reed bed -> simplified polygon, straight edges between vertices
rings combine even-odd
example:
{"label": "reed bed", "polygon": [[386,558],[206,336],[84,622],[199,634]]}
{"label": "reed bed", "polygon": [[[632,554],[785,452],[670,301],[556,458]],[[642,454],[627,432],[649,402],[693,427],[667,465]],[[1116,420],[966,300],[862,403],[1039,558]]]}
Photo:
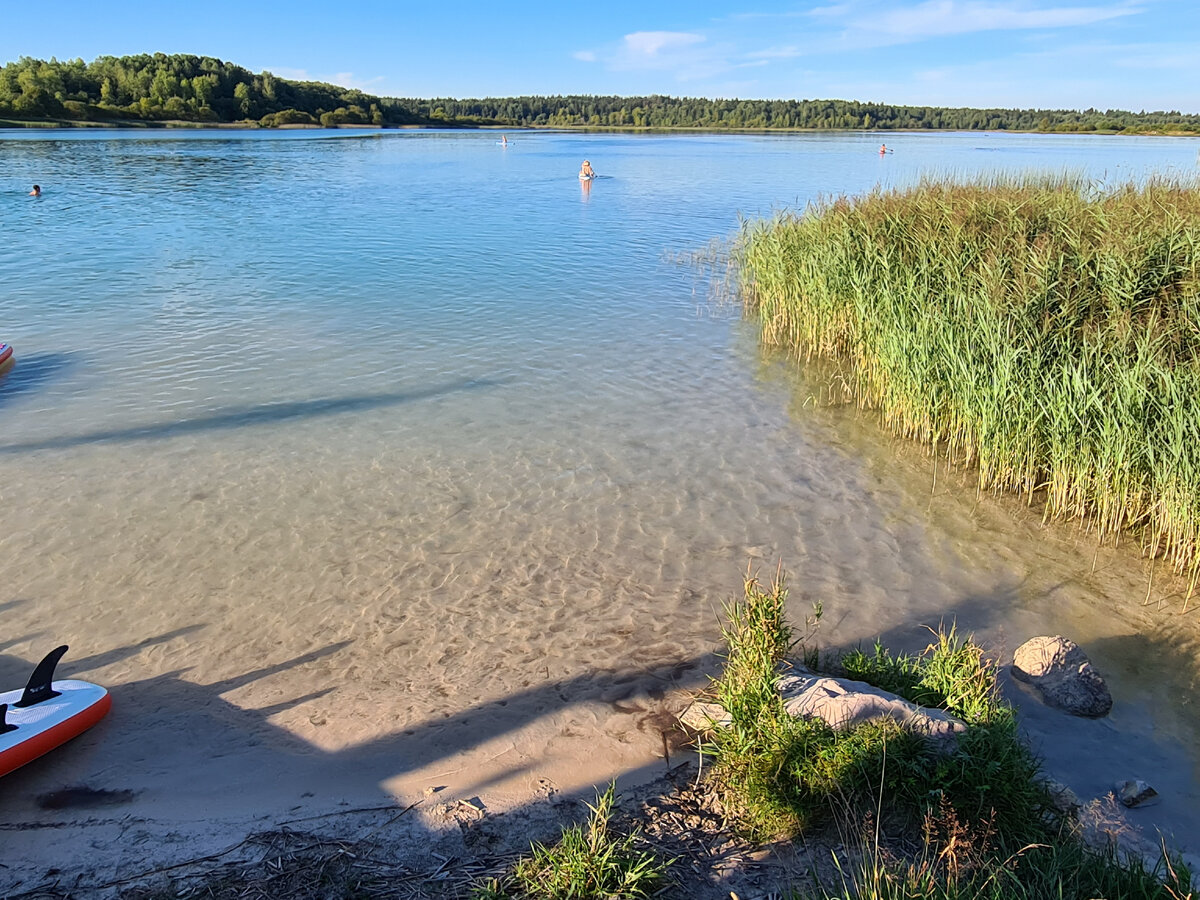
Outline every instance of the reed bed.
{"label": "reed bed", "polygon": [[956,464],[976,467],[980,490],[1014,491],[1045,504],[1045,516],[1079,518],[1103,537],[1133,531],[1149,556],[1165,558],[1195,586],[1200,566],[1196,536],[1200,521],[1200,184],[1167,178],[1101,189],[1078,177],[1061,175],[964,181],[927,179],[909,190],[876,190],[860,198],[823,200],[804,212],[746,225],[734,246],[746,308],[760,320],[764,340],[807,357],[843,362],[844,391],[862,407],[879,410],[886,427],[932,446]]}

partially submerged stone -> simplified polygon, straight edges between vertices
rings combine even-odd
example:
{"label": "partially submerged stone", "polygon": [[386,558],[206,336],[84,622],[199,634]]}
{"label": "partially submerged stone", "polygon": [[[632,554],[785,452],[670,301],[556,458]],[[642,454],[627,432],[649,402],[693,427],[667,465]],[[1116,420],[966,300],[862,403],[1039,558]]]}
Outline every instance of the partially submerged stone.
{"label": "partially submerged stone", "polygon": [[1158,792],[1145,781],[1137,779],[1123,781],[1115,785],[1116,796],[1125,807],[1130,808],[1145,805],[1154,798],[1158,797]]}
{"label": "partially submerged stone", "polygon": [[1047,704],[1075,715],[1095,718],[1107,715],[1112,708],[1112,697],[1102,677],[1094,669],[1085,653],[1077,644],[1061,636],[1038,636],[1027,641],[1016,650],[1012,667],[1013,676],[1038,688]]}
{"label": "partially submerged stone", "polygon": [[788,713],[797,717],[818,718],[839,731],[874,721],[890,719],[907,731],[926,738],[939,745],[954,745],[958,735],[968,729],[964,722],[941,709],[921,707],[896,695],[860,681],[818,675],[801,670],[779,679],[778,684]]}

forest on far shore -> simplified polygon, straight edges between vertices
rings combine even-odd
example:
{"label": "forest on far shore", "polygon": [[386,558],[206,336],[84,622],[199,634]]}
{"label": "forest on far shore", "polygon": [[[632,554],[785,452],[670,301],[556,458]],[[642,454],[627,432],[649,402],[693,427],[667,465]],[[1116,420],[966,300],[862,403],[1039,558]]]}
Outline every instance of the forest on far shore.
{"label": "forest on far shore", "polygon": [[472,99],[421,99],[380,97],[326,83],[291,81],[265,71],[259,74],[213,57],[157,53],[118,57],[102,56],[92,61],[23,58],[0,67],[0,124],[166,123],[231,124],[266,127],[299,126],[579,127],[656,128],[712,130],[800,129],[959,130],[1200,134],[1200,115],[1168,111],[987,109],[904,106],[843,100],[762,100],[679,98],[659,95],[632,97],[578,95]]}

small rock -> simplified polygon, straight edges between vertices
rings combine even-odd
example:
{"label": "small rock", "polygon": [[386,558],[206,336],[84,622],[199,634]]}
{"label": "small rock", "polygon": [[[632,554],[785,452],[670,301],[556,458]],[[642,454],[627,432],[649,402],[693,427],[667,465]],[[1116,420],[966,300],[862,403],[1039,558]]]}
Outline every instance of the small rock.
{"label": "small rock", "polygon": [[731,723],[731,718],[724,708],[720,704],[697,700],[690,704],[679,717],[679,722],[692,731],[700,733],[710,732],[718,728],[727,728]]}
{"label": "small rock", "polygon": [[1077,644],[1061,636],[1039,636],[1029,640],[1016,649],[1012,666],[1013,677],[1038,687],[1046,704],[1075,715],[1094,718],[1106,716],[1112,708],[1112,697],[1102,677],[1094,669],[1085,653]]}
{"label": "small rock", "polygon": [[1074,814],[1080,809],[1081,803],[1077,795],[1068,786],[1052,780],[1047,780],[1046,785],[1053,806],[1060,812],[1068,814]]}
{"label": "small rock", "polygon": [[1118,798],[1125,807],[1130,808],[1147,805],[1149,801],[1158,796],[1158,792],[1146,782],[1139,779],[1122,781],[1115,785],[1115,791]]}

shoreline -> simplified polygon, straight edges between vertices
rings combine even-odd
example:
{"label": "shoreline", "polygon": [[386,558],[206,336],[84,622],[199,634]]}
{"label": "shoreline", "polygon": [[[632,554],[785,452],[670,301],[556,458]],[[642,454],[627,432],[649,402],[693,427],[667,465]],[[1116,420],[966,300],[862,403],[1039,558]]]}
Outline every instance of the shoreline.
{"label": "shoreline", "polygon": [[538,132],[551,133],[638,133],[696,135],[732,134],[740,135],[787,134],[858,134],[875,135],[902,134],[998,134],[1064,136],[1171,137],[1200,138],[1200,134],[1186,131],[1067,130],[1053,131],[1006,129],[930,129],[730,128],[579,125],[562,125],[546,126],[532,125],[455,123],[394,125],[346,124],[327,126],[316,124],[293,124],[266,126],[250,122],[198,122],[186,120],[78,120],[64,119],[30,120],[0,119],[0,130],[149,130],[196,130],[211,129],[245,131],[332,130],[373,131],[377,132],[437,130]]}
{"label": "shoreline", "polygon": [[[663,730],[622,756],[609,731],[579,735],[567,747],[552,737],[565,724],[556,717],[468,750],[438,755],[428,765],[391,779],[379,777],[414,738],[404,736],[368,751],[327,754],[287,734],[255,735],[237,723],[256,716],[227,702],[177,714],[120,741],[117,732],[139,701],[118,687],[114,715],[64,748],[9,775],[3,800],[8,861],[0,873],[0,895],[27,898],[159,897],[168,878],[174,895],[181,885],[219,881],[234,873],[259,871],[265,860],[293,856],[302,868],[316,849],[337,844],[349,853],[366,847],[373,862],[405,883],[455,885],[468,876],[493,875],[536,842],[553,842],[563,827],[581,820],[610,777],[614,778],[625,822],[652,829],[658,846],[685,851],[693,838],[710,851],[708,869],[694,855],[687,860],[689,888],[665,897],[724,900],[730,891],[775,889],[799,882],[809,866],[827,862],[830,846],[820,830],[794,843],[754,845],[731,834],[719,802],[704,809],[699,799],[709,793],[684,733],[662,719]],[[1187,765],[1186,752],[1168,759],[1127,732],[1139,710],[1117,707],[1112,721],[1078,719],[1045,706],[1004,671],[1002,695],[1016,707],[1022,733],[1044,762],[1043,775],[1075,791],[1096,835],[1109,835],[1127,850],[1153,856],[1162,832],[1169,850],[1200,866],[1200,847],[1185,847],[1183,835],[1200,833],[1200,815],[1166,775]],[[1163,796],[1157,805],[1127,811],[1106,798],[1105,787],[1117,777],[1148,774]],[[181,732],[192,736],[188,758],[156,766],[157,750]],[[666,697],[671,724],[698,690],[692,689]],[[129,770],[147,773],[140,784],[122,789]],[[89,856],[63,852],[65,846],[90,846]],[[391,896],[464,896],[441,892]]]}

